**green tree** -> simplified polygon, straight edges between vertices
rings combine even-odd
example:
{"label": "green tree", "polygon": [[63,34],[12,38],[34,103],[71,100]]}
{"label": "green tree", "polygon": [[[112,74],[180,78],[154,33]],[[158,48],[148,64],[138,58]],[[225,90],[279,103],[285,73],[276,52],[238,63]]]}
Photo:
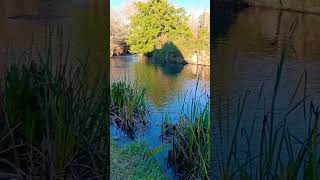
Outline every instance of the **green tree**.
{"label": "green tree", "polygon": [[131,21],[128,40],[128,44],[130,47],[130,53],[142,53],[144,54],[152,52],[156,49],[161,48],[166,42],[170,42],[180,44],[187,40],[191,37],[191,31],[188,25],[188,15],[187,17],[184,8],[177,8],[169,4],[167,0],[149,0],[146,2],[138,2],[134,4],[137,11],[130,19]]}

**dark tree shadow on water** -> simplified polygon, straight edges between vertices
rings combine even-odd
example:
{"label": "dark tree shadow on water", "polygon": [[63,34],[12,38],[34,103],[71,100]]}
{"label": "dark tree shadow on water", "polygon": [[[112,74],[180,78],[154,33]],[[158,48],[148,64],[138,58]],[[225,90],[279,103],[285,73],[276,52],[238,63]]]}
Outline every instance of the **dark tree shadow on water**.
{"label": "dark tree shadow on water", "polygon": [[181,64],[164,64],[160,66],[160,67],[165,74],[172,76],[179,74],[183,69],[185,67]]}
{"label": "dark tree shadow on water", "polygon": [[211,21],[212,27],[211,31],[213,36],[213,40],[216,40],[217,38],[225,36],[230,28],[236,21],[238,16],[241,11],[241,9],[237,9],[225,7],[214,7],[212,14],[213,17]]}
{"label": "dark tree shadow on water", "polygon": [[155,68],[159,68],[160,69],[166,74],[171,76],[179,74],[183,69],[185,64],[187,64],[182,53],[179,49],[175,44],[171,42],[166,42],[162,47],[162,48],[154,50],[154,51],[145,55],[150,58],[147,62],[148,64],[152,64]]}

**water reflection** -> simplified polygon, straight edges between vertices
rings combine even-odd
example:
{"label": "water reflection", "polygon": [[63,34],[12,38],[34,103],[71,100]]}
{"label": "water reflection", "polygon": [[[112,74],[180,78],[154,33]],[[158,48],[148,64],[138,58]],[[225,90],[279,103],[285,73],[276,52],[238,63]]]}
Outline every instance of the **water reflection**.
{"label": "water reflection", "polygon": [[155,107],[160,108],[164,106],[180,93],[182,93],[183,89],[187,88],[185,82],[189,80],[195,80],[199,79],[205,81],[209,81],[210,74],[210,70],[209,66],[191,65],[163,64],[154,64],[149,62],[146,58],[135,55],[128,55],[126,56],[118,56],[111,58],[111,78],[115,80],[127,77],[130,77],[137,81],[138,84],[147,88],[146,92],[147,96],[150,101]]}
{"label": "water reflection", "polygon": [[62,35],[62,42],[64,49],[65,53],[69,42],[70,42],[70,56],[81,58],[90,55],[90,62],[88,65],[90,69],[89,73],[99,73],[109,69],[107,65],[106,47],[107,35],[106,31],[107,25],[106,1],[81,1],[83,0],[68,1],[32,0],[28,1],[10,0],[2,0],[0,3],[0,49],[1,67],[8,63],[7,56],[16,52],[21,52],[30,46],[32,41],[33,49],[42,51],[47,48],[49,32],[52,34],[55,47],[59,46],[60,40],[60,35]]}
{"label": "water reflection", "polygon": [[[209,80],[210,74],[210,66],[188,65],[183,66],[179,65],[169,65],[153,64],[143,57],[139,57],[136,55],[126,55],[122,56],[115,56],[110,58],[111,81],[128,78],[134,80],[140,85],[147,87],[146,93],[150,110],[150,114],[146,115],[146,119],[150,121],[149,127],[138,132],[135,140],[145,142],[149,147],[153,148],[163,143],[161,137],[161,124],[166,113],[173,123],[177,123],[183,104],[185,107],[187,112],[190,113],[188,108],[191,104],[191,100],[194,96],[196,94],[201,104],[205,105],[208,100],[210,89],[210,84]],[[118,139],[118,144],[123,145],[131,141],[123,132],[115,127],[111,126],[110,133],[112,138]],[[166,165],[167,150],[163,150],[155,155],[155,156],[164,171],[170,176],[172,176],[171,171]],[[198,91],[195,93],[195,90],[198,83]]]}
{"label": "water reflection", "polygon": [[229,96],[236,92],[257,88],[263,80],[269,88],[274,78],[274,73],[277,65],[280,59],[280,47],[287,34],[291,22],[298,17],[298,26],[295,32],[294,37],[291,43],[294,50],[289,51],[288,58],[285,65],[285,73],[283,77],[288,81],[283,82],[287,88],[292,88],[303,71],[306,69],[310,75],[309,80],[308,88],[315,96],[319,95],[319,79],[314,76],[318,73],[320,62],[320,41],[316,40],[320,38],[320,31],[318,31],[320,24],[320,20],[319,16],[302,14],[290,12],[282,12],[273,10],[257,9],[247,9],[234,16],[235,22],[226,30],[227,34],[221,37],[217,37],[214,42],[215,46],[213,50],[215,55],[214,67],[215,71],[214,77],[216,86],[221,96]]}
{"label": "water reflection", "polygon": [[[306,102],[308,106],[311,100],[318,105],[320,102],[320,80],[319,76],[320,66],[320,25],[320,16],[308,14],[303,14],[291,12],[254,8],[250,8],[237,13],[222,13],[215,18],[228,19],[230,23],[222,27],[215,25],[216,30],[213,53],[215,58],[213,65],[214,69],[213,80],[213,107],[214,115],[213,119],[215,126],[216,138],[212,139],[217,143],[224,142],[224,144],[229,144],[233,134],[237,116],[239,113],[239,96],[243,100],[246,90],[250,92],[245,102],[245,106],[241,120],[241,128],[250,130],[254,118],[258,119],[254,131],[255,135],[261,133],[263,115],[271,110],[271,101],[273,94],[273,88],[275,83],[277,67],[280,61],[281,51],[281,45],[285,40],[292,22],[297,18],[298,24],[292,40],[289,42],[292,46],[284,63],[284,67],[281,78],[279,90],[276,103],[276,123],[280,122],[280,118],[291,108],[290,101],[295,93],[293,104],[302,99],[305,93],[311,95]],[[288,116],[288,125],[292,132],[299,137],[305,136],[306,125],[303,107],[299,107]],[[307,73],[307,78],[303,78],[302,85],[295,91],[299,81],[305,70]],[[256,145],[260,142],[257,135],[255,140],[252,144],[254,149],[259,149]],[[257,104],[260,88],[262,85],[261,100]],[[227,150],[222,146],[214,146],[222,151]],[[241,136],[238,142],[244,142],[244,139],[240,140]],[[217,130],[221,127],[221,133]],[[222,135],[223,140],[219,139]]]}

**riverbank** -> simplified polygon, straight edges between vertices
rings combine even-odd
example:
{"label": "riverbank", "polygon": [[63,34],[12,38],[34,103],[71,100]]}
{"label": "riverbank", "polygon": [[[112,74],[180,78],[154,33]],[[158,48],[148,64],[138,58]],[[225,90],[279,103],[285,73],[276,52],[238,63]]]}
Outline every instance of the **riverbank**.
{"label": "riverbank", "polygon": [[[210,54],[206,54],[204,53],[206,57],[205,59],[203,58],[199,60],[197,60],[197,55],[195,55],[190,58],[188,58],[184,59],[179,57],[173,58],[172,57],[170,58],[174,60],[165,60],[161,63],[158,62],[156,58],[151,57],[149,58],[146,56],[142,54],[138,54],[139,60],[146,62],[148,59],[154,63],[159,64],[186,64],[197,65],[206,66],[210,66]],[[124,56],[133,55],[135,54],[126,53],[122,53],[124,54],[114,55],[116,54],[111,55],[110,53],[110,59],[111,57],[120,56]]]}
{"label": "riverbank", "polygon": [[306,2],[304,1],[290,0],[284,1],[282,5],[281,5],[280,1],[273,0],[265,1],[250,1],[250,0],[246,3],[248,3],[248,6],[253,7],[266,8],[278,10],[282,10],[296,12],[302,13],[315,14],[320,15],[320,4],[303,4]]}
{"label": "riverbank", "polygon": [[112,141],[110,144],[110,170],[111,168],[110,175],[111,179],[117,180],[128,179],[154,179],[163,180],[168,179],[161,170],[160,166],[159,166],[154,158],[150,157],[145,157],[146,146],[138,142],[132,143],[122,148],[118,146]]}
{"label": "riverbank", "polygon": [[217,8],[234,8],[238,9],[250,7],[264,8],[277,10],[281,10],[294,12],[311,14],[315,14],[320,15],[320,4],[319,2],[315,2],[308,0],[303,1],[295,0],[270,0],[264,1],[260,0],[256,1],[250,0],[245,0],[241,2],[237,1],[236,2],[230,1],[222,0],[217,2],[214,6]]}
{"label": "riverbank", "polygon": [[[136,112],[143,112],[143,110],[138,110],[133,104],[138,105],[135,97],[140,97],[139,102],[146,105],[148,112],[142,117],[145,119],[135,118],[136,120],[126,120],[121,124],[128,123],[128,125],[123,125],[119,126],[113,123],[110,127],[110,137],[117,139],[116,144],[121,147],[131,143],[136,143],[140,142],[146,144],[149,152],[152,152],[154,158],[161,169],[169,179],[195,177],[206,177],[207,170],[208,148],[208,139],[204,132],[207,132],[208,127],[201,129],[193,124],[207,126],[209,121],[203,119],[208,119],[209,109],[205,109],[207,103],[209,98],[209,67],[202,67],[194,65],[164,64],[157,64],[149,62],[145,62],[136,55],[128,55],[124,56],[116,56],[110,59],[111,75],[111,81],[113,85],[111,91],[113,95],[111,100],[112,104],[124,106],[120,109],[135,109]],[[131,134],[121,128],[129,126],[134,128]],[[126,100],[126,104],[119,103],[118,97],[124,97]],[[188,151],[188,156],[184,157],[183,151]],[[139,89],[139,87],[145,90],[144,96]],[[123,91],[116,87],[127,87]],[[133,86],[128,86],[131,82],[135,82]],[[174,135],[175,142],[170,141]],[[143,126],[144,119],[147,126]],[[175,127],[175,135],[172,127]],[[185,95],[190,93],[190,97]],[[197,132],[194,136],[192,132]],[[136,102],[131,104],[129,101]],[[126,83],[127,86],[121,85]],[[142,152],[141,156],[145,155]],[[129,170],[134,172],[134,169]],[[117,113],[121,115],[124,113]],[[137,120],[140,120],[141,124]],[[183,136],[178,135],[183,134]]]}

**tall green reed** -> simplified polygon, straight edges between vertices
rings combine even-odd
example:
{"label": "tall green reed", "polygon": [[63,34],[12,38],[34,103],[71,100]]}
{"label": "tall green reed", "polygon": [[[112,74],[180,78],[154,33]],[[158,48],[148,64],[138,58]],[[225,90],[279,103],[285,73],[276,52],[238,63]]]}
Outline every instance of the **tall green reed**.
{"label": "tall green reed", "polygon": [[[108,115],[108,103],[106,99],[108,95],[107,81],[102,78],[96,78],[93,83],[89,83],[88,64],[90,57],[78,58],[76,62],[70,55],[70,43],[66,47],[62,42],[62,30],[58,30],[56,35],[50,27],[48,35],[47,49],[43,51],[31,49],[24,52],[17,64],[11,64],[5,73],[1,83],[0,93],[1,97],[0,104],[1,115],[0,124],[3,124],[8,135],[4,136],[0,145],[0,160],[13,168],[1,173],[5,177],[13,176],[22,179],[57,179],[80,178],[104,178],[109,167],[103,167],[108,151]],[[57,47],[53,42],[55,36],[60,43]]]}
{"label": "tall green reed", "polygon": [[[167,116],[164,117],[163,122],[162,129],[162,133],[167,132],[167,135],[172,134],[171,147],[168,153],[168,163],[174,168],[174,172],[181,178],[194,179],[209,179],[208,168],[209,170],[210,148],[210,107],[208,97],[204,105],[197,95],[197,90],[198,84],[197,83],[194,96],[191,100],[190,105],[186,105],[185,99],[179,116],[177,124],[169,124],[171,123]],[[173,131],[169,133],[167,131]]]}
{"label": "tall green reed", "polygon": [[126,131],[131,138],[134,138],[134,130],[138,127],[143,127],[148,123],[145,119],[145,115],[148,111],[147,107],[145,94],[146,88],[139,86],[135,82],[125,79],[111,83],[111,90],[111,108],[110,106],[111,120],[120,128]]}

